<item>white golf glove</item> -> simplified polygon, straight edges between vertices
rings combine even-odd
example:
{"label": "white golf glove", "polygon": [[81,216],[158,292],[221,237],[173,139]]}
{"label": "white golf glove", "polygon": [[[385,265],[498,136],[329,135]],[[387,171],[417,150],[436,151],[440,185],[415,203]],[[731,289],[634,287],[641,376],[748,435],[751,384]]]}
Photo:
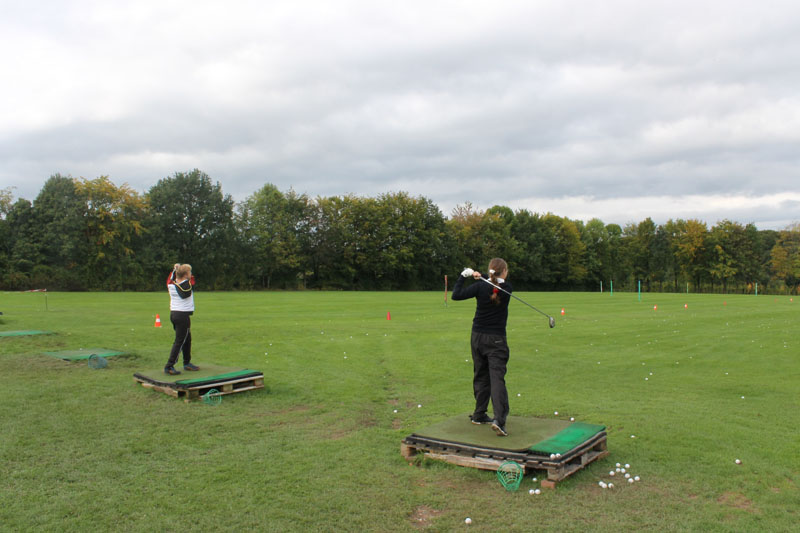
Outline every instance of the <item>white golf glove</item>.
{"label": "white golf glove", "polygon": [[472,276],[474,271],[470,268],[466,268],[462,271],[461,276],[466,278]]}

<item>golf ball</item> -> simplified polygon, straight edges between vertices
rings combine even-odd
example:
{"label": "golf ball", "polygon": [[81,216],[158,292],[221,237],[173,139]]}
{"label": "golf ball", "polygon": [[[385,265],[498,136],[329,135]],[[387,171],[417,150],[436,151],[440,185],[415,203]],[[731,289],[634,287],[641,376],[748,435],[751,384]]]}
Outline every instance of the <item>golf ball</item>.
{"label": "golf ball", "polygon": [[550,454],[550,459],[552,460],[556,458],[556,455],[554,454]]}
{"label": "golf ball", "polygon": [[532,480],[533,482],[537,482],[538,481],[537,477],[533,477]]}
{"label": "golf ball", "polygon": [[420,404],[419,403],[417,407],[420,408],[423,406]]}
{"label": "golf ball", "polygon": [[635,476],[634,479],[634,480],[638,482],[639,480],[640,482],[640,478],[639,476]]}
{"label": "golf ball", "polygon": [[399,411],[396,409],[392,411],[395,413],[396,413]]}
{"label": "golf ball", "polygon": [[609,483],[608,486],[609,488],[613,488],[614,487],[613,483]]}
{"label": "golf ball", "polygon": [[559,458],[561,458],[561,454],[559,453],[557,453],[556,456],[557,460]]}
{"label": "golf ball", "polygon": [[467,524],[471,524],[472,522],[471,518],[467,517],[465,520],[466,525]]}
{"label": "golf ball", "polygon": [[570,417],[570,421],[574,422],[575,421],[574,417]]}
{"label": "golf ball", "polygon": [[736,459],[735,462],[736,465],[741,464],[741,460],[740,459]]}
{"label": "golf ball", "polygon": [[613,471],[610,471],[609,474],[609,476],[613,476],[611,477],[615,476],[615,473],[617,472]]}
{"label": "golf ball", "polygon": [[625,464],[624,467],[627,468],[625,469],[630,468],[630,464]]}
{"label": "golf ball", "polygon": [[627,479],[629,479],[631,477],[629,473],[625,473],[624,477]]}
{"label": "golf ball", "polygon": [[529,494],[533,495],[535,494],[535,490],[534,489],[530,489],[529,492]]}
{"label": "golf ball", "polygon": [[521,394],[519,393],[518,392],[517,397],[521,397]]}
{"label": "golf ball", "polygon": [[624,474],[625,472],[626,474],[626,470],[625,468],[621,468],[620,471],[620,472]]}
{"label": "golf ball", "polygon": [[634,437],[635,439],[635,435],[631,435],[632,440]]}
{"label": "golf ball", "polygon": [[628,483],[634,483],[634,479],[630,478],[628,479]]}
{"label": "golf ball", "polygon": [[558,415],[558,411],[555,411],[554,414],[555,415],[557,416]]}
{"label": "golf ball", "polygon": [[535,489],[535,494],[537,495],[541,494],[541,490],[539,489]]}
{"label": "golf ball", "polygon": [[616,466],[617,467],[621,467],[621,463],[616,463],[615,467]]}

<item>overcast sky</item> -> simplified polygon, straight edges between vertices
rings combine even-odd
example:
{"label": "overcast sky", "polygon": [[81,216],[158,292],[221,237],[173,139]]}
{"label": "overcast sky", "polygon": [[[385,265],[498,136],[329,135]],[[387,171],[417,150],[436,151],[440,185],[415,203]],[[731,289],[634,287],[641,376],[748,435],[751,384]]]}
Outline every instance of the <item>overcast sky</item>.
{"label": "overcast sky", "polygon": [[0,188],[14,186],[14,195],[32,200],[52,173],[91,178],[106,175],[143,193],[162,178],[198,167],[240,201],[267,183],[317,196],[405,191],[432,199],[448,217],[456,205],[470,202],[482,209],[496,204],[585,220],[595,217],[622,225],[649,217],[661,224],[670,218],[698,218],[712,225],[724,218],[777,230],[800,218],[800,2],[792,1],[468,1],[168,1],[0,1]]}

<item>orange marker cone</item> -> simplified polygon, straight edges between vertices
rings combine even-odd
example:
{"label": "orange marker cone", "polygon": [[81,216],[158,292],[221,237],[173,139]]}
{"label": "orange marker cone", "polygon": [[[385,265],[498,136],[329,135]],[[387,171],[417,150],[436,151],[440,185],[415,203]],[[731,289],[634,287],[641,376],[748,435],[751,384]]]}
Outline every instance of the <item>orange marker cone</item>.
{"label": "orange marker cone", "polygon": [[391,320],[391,315],[389,311],[387,311],[387,320]]}
{"label": "orange marker cone", "polygon": [[161,320],[159,314],[157,314],[156,317],[154,327],[160,328],[161,326],[162,328]]}
{"label": "orange marker cone", "polygon": [[562,316],[565,315],[565,310],[563,307],[561,310],[561,314]]}
{"label": "orange marker cone", "polygon": [[688,304],[685,304],[684,307],[686,309],[688,309]]}
{"label": "orange marker cone", "polygon": [[657,310],[657,305],[654,305],[653,309],[655,310],[653,311]]}

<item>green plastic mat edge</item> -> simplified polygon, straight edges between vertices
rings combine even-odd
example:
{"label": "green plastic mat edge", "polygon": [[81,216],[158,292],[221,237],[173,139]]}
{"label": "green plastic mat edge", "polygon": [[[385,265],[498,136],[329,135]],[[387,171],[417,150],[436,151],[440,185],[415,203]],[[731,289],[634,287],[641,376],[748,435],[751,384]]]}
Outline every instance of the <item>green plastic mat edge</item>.
{"label": "green plastic mat edge", "polygon": [[579,445],[582,444],[598,433],[605,430],[605,426],[585,423],[581,422],[575,422],[552,437],[541,441],[531,446],[529,450],[535,453],[548,455],[553,453],[564,454]]}

